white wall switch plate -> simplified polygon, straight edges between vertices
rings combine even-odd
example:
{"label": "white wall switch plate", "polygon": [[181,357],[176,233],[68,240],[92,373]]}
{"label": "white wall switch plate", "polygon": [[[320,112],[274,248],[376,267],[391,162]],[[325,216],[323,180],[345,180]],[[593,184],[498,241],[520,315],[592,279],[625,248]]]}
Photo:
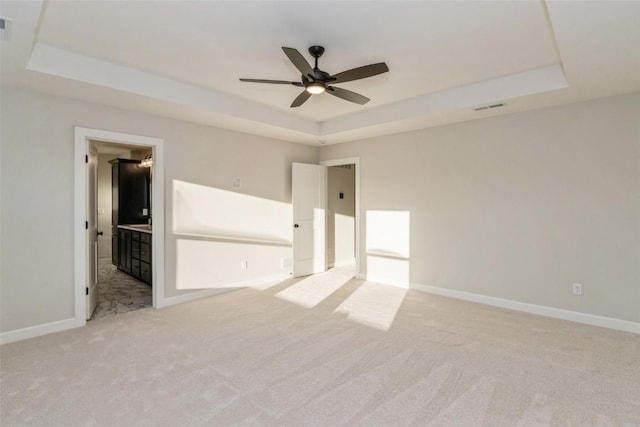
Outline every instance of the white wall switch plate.
{"label": "white wall switch plate", "polygon": [[142,214],[143,216],[147,216],[148,214],[148,210],[147,208],[143,208],[142,210]]}

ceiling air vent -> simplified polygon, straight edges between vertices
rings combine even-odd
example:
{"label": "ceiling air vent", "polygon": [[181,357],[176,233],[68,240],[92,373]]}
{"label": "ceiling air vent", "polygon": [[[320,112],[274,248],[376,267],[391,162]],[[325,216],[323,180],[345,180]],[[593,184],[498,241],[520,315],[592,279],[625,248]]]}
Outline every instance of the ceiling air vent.
{"label": "ceiling air vent", "polygon": [[5,41],[10,41],[11,37],[11,22],[8,18],[0,17],[0,40]]}
{"label": "ceiling air vent", "polygon": [[504,107],[507,104],[503,103],[497,103],[495,104],[487,105],[474,108],[474,111],[480,111],[498,108]]}

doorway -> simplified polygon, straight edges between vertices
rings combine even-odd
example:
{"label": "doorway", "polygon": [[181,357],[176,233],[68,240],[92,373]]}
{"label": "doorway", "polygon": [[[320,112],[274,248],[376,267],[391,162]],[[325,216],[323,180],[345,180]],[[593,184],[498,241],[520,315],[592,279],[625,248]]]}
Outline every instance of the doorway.
{"label": "doorway", "polygon": [[[164,299],[164,214],[163,143],[160,139],[86,128],[75,128],[75,225],[74,229],[75,255],[74,279],[75,287],[75,326],[84,326],[99,293],[99,271],[103,276],[103,280],[112,280],[115,273],[122,273],[122,269],[112,263],[112,246],[115,241],[111,235],[114,229],[110,223],[111,206],[107,201],[111,195],[103,188],[111,186],[111,166],[106,157],[120,158],[143,168],[136,159],[153,159],[147,173],[151,178],[148,189],[149,211],[139,213],[153,218],[153,228],[136,220],[126,220],[136,227],[144,227],[149,229],[135,228],[129,231],[132,261],[136,266],[146,265],[147,269],[142,277],[139,271],[134,276],[148,283],[153,283],[151,287],[126,274],[116,277],[119,286],[126,289],[132,299],[139,299],[141,291],[151,294],[143,297],[146,301],[143,306],[161,307]],[[125,288],[128,280],[140,287],[140,292]],[[102,174],[102,195],[99,189],[99,170],[100,166]],[[114,302],[121,312],[127,311],[127,307]],[[143,242],[147,245],[144,254]],[[108,182],[103,178],[108,174]]]}
{"label": "doorway", "polygon": [[[89,145],[90,158],[95,157],[97,167],[95,192],[89,191],[90,197],[95,197],[95,204],[89,199],[89,204],[97,213],[96,217],[97,235],[95,265],[97,282],[94,299],[89,298],[87,316],[87,320],[101,319],[152,306],[152,283],[149,277],[142,278],[140,264],[145,265],[146,271],[150,271],[150,258],[152,252],[148,243],[152,237],[152,211],[150,197],[153,185],[151,169],[153,159],[151,146],[138,146],[90,140]],[[135,191],[137,200],[132,200],[128,197],[123,197],[123,189],[118,187],[119,176],[127,180],[120,185],[137,186],[128,190]],[[136,227],[132,230],[119,227],[119,224],[135,223]],[[122,218],[127,211],[132,211],[137,213],[133,218],[127,219]],[[127,255],[126,245],[131,246],[130,250],[135,249],[134,255]],[[140,260],[142,246],[146,262]],[[119,205],[118,197],[125,206]],[[135,262],[135,269],[131,268]]]}
{"label": "doorway", "polygon": [[355,269],[355,164],[331,166],[327,168],[327,216],[326,225],[327,229],[326,238],[327,247],[326,252],[328,269],[335,268],[350,268]]}
{"label": "doorway", "polygon": [[[360,157],[351,157],[321,161],[319,164],[334,172],[338,169],[337,175],[342,175],[341,184],[334,186],[327,178],[326,190],[328,214],[333,218],[334,225],[332,231],[330,224],[327,228],[326,242],[327,268],[347,268],[354,269],[355,278],[361,279],[365,277],[363,264],[360,256],[361,236],[360,180]],[[336,232],[347,232],[348,236],[342,235],[338,237],[339,248],[335,246],[336,238]],[[333,252],[333,266],[331,262],[331,248]],[[335,228],[336,218],[340,225]],[[348,247],[353,244],[353,253]],[[351,252],[354,260],[349,259]],[[327,223],[331,222],[331,218],[327,218]],[[339,199],[341,192],[343,198]],[[332,237],[329,233],[333,233]]]}

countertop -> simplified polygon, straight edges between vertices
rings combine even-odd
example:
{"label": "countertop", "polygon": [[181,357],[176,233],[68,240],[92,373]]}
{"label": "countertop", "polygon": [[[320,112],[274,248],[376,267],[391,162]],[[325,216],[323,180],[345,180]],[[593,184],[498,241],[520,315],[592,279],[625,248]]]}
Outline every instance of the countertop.
{"label": "countertop", "polygon": [[119,225],[116,227],[124,229],[152,234],[152,226],[145,224],[130,224],[126,225]]}

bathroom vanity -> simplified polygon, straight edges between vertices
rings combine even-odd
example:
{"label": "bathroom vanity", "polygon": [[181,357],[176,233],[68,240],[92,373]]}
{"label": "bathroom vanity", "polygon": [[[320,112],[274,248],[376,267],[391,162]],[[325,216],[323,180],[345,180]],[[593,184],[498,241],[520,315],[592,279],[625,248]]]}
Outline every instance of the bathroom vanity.
{"label": "bathroom vanity", "polygon": [[151,250],[152,240],[152,231],[151,226],[138,224],[132,224],[128,225],[118,225],[118,258],[119,260],[118,269],[152,286],[152,272],[151,268],[152,264]]}

